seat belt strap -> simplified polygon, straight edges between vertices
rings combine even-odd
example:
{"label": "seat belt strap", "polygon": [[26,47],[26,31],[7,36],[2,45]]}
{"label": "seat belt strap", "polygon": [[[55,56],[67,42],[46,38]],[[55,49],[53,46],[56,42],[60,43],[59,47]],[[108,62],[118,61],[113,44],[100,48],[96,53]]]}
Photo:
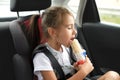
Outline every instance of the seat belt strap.
{"label": "seat belt strap", "polygon": [[59,80],[66,80],[65,74],[64,73],[60,65],[56,59],[46,47],[44,46],[41,48],[38,47],[42,47],[40,46],[42,45],[38,46],[37,50],[34,51],[33,56],[33,58],[36,53],[41,53],[42,52],[48,57],[52,64],[53,69],[57,70],[58,73],[60,78]]}

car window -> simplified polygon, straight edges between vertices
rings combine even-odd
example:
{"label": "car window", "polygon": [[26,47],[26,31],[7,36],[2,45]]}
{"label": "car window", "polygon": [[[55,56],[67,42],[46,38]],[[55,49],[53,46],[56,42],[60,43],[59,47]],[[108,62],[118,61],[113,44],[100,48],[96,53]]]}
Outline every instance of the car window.
{"label": "car window", "polygon": [[[72,0],[52,0],[52,6],[56,5],[59,6],[63,6],[67,8],[72,12],[75,17],[76,17],[79,4],[80,0],[74,0],[76,1]],[[0,0],[0,12],[1,10],[0,14],[0,18],[7,17],[17,17],[17,13],[15,12],[11,12],[10,9],[10,0]],[[22,16],[30,14],[35,14],[39,12],[37,11],[28,11],[24,12],[19,12],[19,15]],[[4,9],[4,10],[3,11],[3,9]]]}
{"label": "car window", "polygon": [[[11,12],[10,9],[10,0],[0,0],[0,12],[1,10],[0,14],[0,18],[11,17],[17,17],[18,16],[16,12]],[[22,16],[28,15],[31,14],[36,14],[40,12],[36,11],[27,11],[25,12],[19,12],[19,15]],[[3,9],[4,9],[4,10],[3,11]]]}
{"label": "car window", "polygon": [[95,0],[98,8],[98,10],[100,17],[101,22],[108,22],[118,24],[120,24],[120,0]]}
{"label": "car window", "polygon": [[61,6],[65,7],[71,11],[73,14],[75,18],[77,15],[78,8],[80,0],[52,0],[52,6],[57,6],[55,5],[60,6]]}

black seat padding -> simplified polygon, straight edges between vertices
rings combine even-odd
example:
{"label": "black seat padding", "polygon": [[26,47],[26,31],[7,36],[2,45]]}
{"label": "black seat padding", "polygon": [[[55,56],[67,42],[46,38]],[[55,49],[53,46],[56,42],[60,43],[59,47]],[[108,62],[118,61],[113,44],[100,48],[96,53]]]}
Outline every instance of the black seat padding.
{"label": "black seat padding", "polygon": [[14,71],[12,58],[15,53],[14,45],[13,44],[12,37],[9,30],[9,22],[0,22],[0,80],[14,80]]}

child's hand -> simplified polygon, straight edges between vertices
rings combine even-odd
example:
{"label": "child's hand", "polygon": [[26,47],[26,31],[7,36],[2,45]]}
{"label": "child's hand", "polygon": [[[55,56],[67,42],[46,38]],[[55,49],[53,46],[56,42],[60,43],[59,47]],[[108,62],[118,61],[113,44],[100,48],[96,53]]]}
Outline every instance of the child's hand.
{"label": "child's hand", "polygon": [[89,58],[86,56],[86,59],[84,63],[80,64],[79,63],[78,65],[79,61],[75,63],[74,64],[75,69],[78,70],[82,70],[82,73],[83,71],[86,75],[90,73],[94,68]]}

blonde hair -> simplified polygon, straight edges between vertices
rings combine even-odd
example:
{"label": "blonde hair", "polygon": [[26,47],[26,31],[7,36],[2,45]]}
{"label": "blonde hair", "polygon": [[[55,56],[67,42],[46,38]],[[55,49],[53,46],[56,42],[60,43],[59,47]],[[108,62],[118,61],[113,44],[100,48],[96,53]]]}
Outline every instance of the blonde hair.
{"label": "blonde hair", "polygon": [[63,7],[53,6],[55,7],[51,7],[45,10],[45,12],[43,12],[42,19],[42,24],[43,30],[45,37],[50,37],[47,31],[48,27],[58,28],[59,26],[63,24],[65,16],[69,14],[69,15],[73,16],[71,12],[67,9]]}

